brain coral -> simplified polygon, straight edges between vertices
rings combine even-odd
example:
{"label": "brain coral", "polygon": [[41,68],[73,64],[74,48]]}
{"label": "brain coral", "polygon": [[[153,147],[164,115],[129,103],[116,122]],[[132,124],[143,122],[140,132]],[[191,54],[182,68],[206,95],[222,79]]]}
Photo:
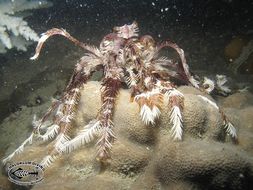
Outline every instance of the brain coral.
{"label": "brain coral", "polygon": [[[112,154],[112,158],[108,165],[102,165],[94,159],[96,154],[93,145],[88,145],[84,148],[64,155],[45,171],[45,176],[43,182],[34,186],[32,189],[45,189],[45,187],[52,189],[59,189],[60,184],[62,189],[96,189],[252,189],[253,172],[252,143],[253,130],[249,125],[245,125],[245,121],[236,116],[244,113],[246,109],[252,110],[252,108],[235,109],[230,108],[225,110],[235,124],[239,124],[238,133],[239,137],[239,142],[233,143],[230,138],[226,136],[224,130],[221,126],[222,120],[219,113],[212,106],[205,103],[204,100],[197,95],[202,93],[190,87],[180,87],[179,90],[185,94],[185,102],[183,115],[184,119],[184,135],[182,141],[173,141],[170,134],[170,125],[168,115],[169,111],[164,105],[162,114],[159,121],[155,126],[146,126],[141,122],[137,103],[130,101],[130,96],[129,91],[125,90],[120,91],[114,116],[116,140],[113,147]],[[81,97],[77,119],[75,124],[77,128],[86,124],[90,120],[94,118],[100,106],[100,86],[98,82],[89,82],[85,87]],[[17,156],[14,161],[21,160],[33,160],[39,162],[46,154],[51,145],[35,144],[26,149],[23,153]],[[248,134],[245,140],[240,141],[244,137],[240,134]],[[249,118],[252,117],[252,112],[247,114]]]}

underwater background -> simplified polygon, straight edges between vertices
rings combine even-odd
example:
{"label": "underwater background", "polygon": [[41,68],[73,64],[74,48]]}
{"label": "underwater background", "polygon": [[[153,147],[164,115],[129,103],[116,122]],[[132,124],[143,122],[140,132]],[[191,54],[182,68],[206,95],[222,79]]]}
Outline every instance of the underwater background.
{"label": "underwater background", "polygon": [[[204,142],[194,137],[181,142],[183,147],[176,144],[169,148],[168,153],[164,150],[167,144],[153,137],[152,133],[157,133],[157,129],[142,131],[138,127],[130,130],[136,131],[135,135],[131,132],[120,129],[119,141],[125,142],[124,138],[135,139],[136,134],[147,138],[116,146],[114,161],[110,169],[101,174],[97,172],[97,168],[90,146],[86,152],[72,152],[75,156],[66,156],[65,161],[57,162],[50,172],[45,174],[44,182],[26,189],[164,189],[252,189],[253,171],[253,27],[253,0],[153,0],[59,0],[37,1],[40,5],[45,3],[44,7],[25,9],[12,13],[3,11],[3,7],[10,3],[18,2],[18,0],[0,0],[0,38],[4,47],[2,29],[11,26],[12,22],[5,24],[3,20],[7,14],[14,15],[23,19],[32,30],[39,35],[52,28],[63,28],[73,36],[83,42],[98,46],[105,35],[110,33],[114,26],[121,26],[136,21],[140,29],[140,36],[147,34],[152,36],[158,42],[169,39],[175,42],[185,51],[186,59],[192,73],[213,78],[218,74],[227,76],[228,84],[233,93],[227,97],[221,96],[213,97],[231,118],[238,130],[239,145],[234,145],[227,139],[220,142],[213,142],[208,140]],[[5,47],[5,52],[0,53],[0,155],[1,159],[10,153],[28,137],[32,130],[31,124],[34,114],[41,116],[47,109],[51,103],[52,98],[59,98],[68,83],[76,63],[84,54],[83,50],[77,47],[61,36],[56,36],[51,38],[46,42],[38,60],[33,61],[29,58],[34,55],[36,44],[33,40],[26,47],[25,51]],[[9,182],[3,168],[0,178],[0,189],[25,189]],[[36,148],[22,156],[26,159],[34,158],[42,155],[40,148]],[[211,149],[203,158],[201,153],[193,153],[199,149]],[[167,56],[176,60],[179,56],[168,49]],[[157,158],[150,158],[151,153],[147,153],[148,148],[157,154]],[[95,81],[101,79],[101,72],[92,77]],[[121,98],[118,103],[123,105],[130,100]],[[28,0],[20,0],[28,5],[36,1]],[[212,118],[214,114],[209,110],[205,110],[211,114],[205,117]],[[91,84],[90,89],[98,89],[96,85]],[[194,107],[194,102],[189,101],[187,105]],[[89,104],[90,108],[96,110],[96,105]],[[193,168],[189,169],[187,165],[193,165],[200,162]],[[11,30],[7,30],[8,36],[13,35]],[[201,123],[195,122],[196,127],[208,121]],[[121,148],[129,153],[121,152]],[[83,123],[80,119],[76,124]],[[185,167],[178,166],[181,162]],[[170,166],[175,160],[179,161]],[[208,125],[213,126],[216,121]],[[187,93],[187,89],[181,90]]]}

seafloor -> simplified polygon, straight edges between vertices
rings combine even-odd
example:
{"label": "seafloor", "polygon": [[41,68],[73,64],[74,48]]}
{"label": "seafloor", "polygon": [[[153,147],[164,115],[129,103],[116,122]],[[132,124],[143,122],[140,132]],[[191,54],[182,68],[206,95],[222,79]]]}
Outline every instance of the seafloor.
{"label": "seafloor", "polygon": [[[238,132],[238,142],[234,143],[217,129],[221,122],[218,114],[208,106],[203,105],[195,95],[201,93],[192,88],[183,87],[179,89],[186,94],[186,102],[184,114],[185,120],[185,132],[182,142],[173,142],[168,136],[165,115],[161,117],[161,122],[154,128],[149,129],[138,121],[138,105],[129,104],[128,91],[121,92],[115,113],[115,131],[117,138],[113,150],[111,163],[103,172],[95,159],[95,149],[92,145],[64,156],[45,172],[45,178],[43,182],[28,189],[163,189],[253,189],[253,78],[252,74],[236,74],[230,71],[224,54],[225,47],[234,37],[244,34],[253,29],[247,20],[249,16],[245,12],[235,18],[231,12],[213,4],[214,8],[209,10],[224,9],[224,15],[215,15],[204,18],[200,12],[204,13],[201,7],[193,9],[197,12],[195,17],[191,15],[182,17],[177,15],[185,13],[180,6],[188,6],[179,3],[176,7],[168,5],[167,1],[155,1],[155,8],[150,1],[139,3],[115,1],[112,6],[104,0],[99,4],[89,2],[83,3],[71,3],[56,1],[57,5],[45,10],[37,10],[28,20],[36,32],[41,33],[53,27],[63,28],[80,40],[91,44],[98,45],[104,35],[108,34],[115,25],[121,25],[135,20],[139,23],[141,35],[146,34],[152,35],[158,42],[168,38],[174,41],[184,49],[188,63],[192,72],[201,76],[213,77],[217,74],[226,74],[229,80],[228,84],[233,92],[229,97],[217,96],[213,97],[230,117]],[[27,52],[10,51],[6,54],[0,56],[0,113],[0,159],[13,150],[28,137],[32,129],[31,122],[35,113],[40,117],[50,104],[52,98],[59,98],[71,75],[75,64],[84,52],[63,38],[59,37],[52,37],[46,44],[38,61],[32,61],[28,59],[34,52],[35,44],[29,48]],[[99,97],[98,90],[100,85],[96,82],[91,82],[86,87],[75,126],[82,125],[97,114]],[[47,144],[36,145],[27,148],[16,160],[40,160],[47,152]],[[21,188],[9,182],[3,169],[0,179],[0,189],[8,190]],[[172,51],[167,51],[167,56],[177,59],[177,55]],[[165,7],[171,7],[170,12],[166,16]],[[93,80],[100,79],[99,73]],[[226,22],[228,18],[231,22]]]}

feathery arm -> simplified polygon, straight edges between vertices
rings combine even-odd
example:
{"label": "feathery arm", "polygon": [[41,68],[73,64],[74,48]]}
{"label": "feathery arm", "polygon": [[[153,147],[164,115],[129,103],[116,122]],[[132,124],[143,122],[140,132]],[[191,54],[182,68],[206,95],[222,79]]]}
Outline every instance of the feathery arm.
{"label": "feathery arm", "polygon": [[198,82],[192,77],[190,73],[188,63],[187,65],[186,60],[183,49],[180,48],[177,44],[172,42],[168,40],[166,41],[165,41],[158,46],[157,51],[159,51],[163,48],[166,47],[170,47],[176,50],[180,57],[183,71],[184,71],[185,76],[189,83],[193,86],[197,88],[199,88]]}

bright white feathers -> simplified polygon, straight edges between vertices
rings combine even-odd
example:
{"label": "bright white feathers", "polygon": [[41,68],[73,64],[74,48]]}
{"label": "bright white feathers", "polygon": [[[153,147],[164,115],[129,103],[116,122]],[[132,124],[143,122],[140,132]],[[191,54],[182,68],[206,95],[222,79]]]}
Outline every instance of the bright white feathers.
{"label": "bright white feathers", "polygon": [[43,141],[47,141],[51,139],[56,138],[54,137],[58,134],[60,127],[60,126],[56,124],[54,124],[49,127],[47,129],[45,133],[46,134],[40,135],[39,134],[39,139],[40,137]]}
{"label": "bright white feathers", "polygon": [[156,106],[154,106],[151,108],[145,104],[141,107],[140,113],[140,117],[141,115],[142,120],[146,125],[150,124],[154,125],[155,123],[155,119],[159,117],[160,113],[161,113],[158,107]]}
{"label": "bright white feathers", "polygon": [[100,121],[94,120],[93,120],[88,124],[78,133],[76,137],[67,142],[62,146],[60,151],[63,152],[70,152],[82,146],[83,145],[88,143],[92,141],[98,134],[101,129],[101,125]]}
{"label": "bright white feathers", "polygon": [[139,104],[140,108],[140,115],[142,120],[146,125],[151,124],[155,124],[155,120],[159,117],[161,113],[158,107],[160,103],[161,99],[161,93],[160,95],[159,89],[154,89],[151,91],[146,92],[135,96],[134,100]]}
{"label": "bright white feathers", "polygon": [[226,131],[227,135],[228,134],[233,138],[237,139],[237,133],[235,128],[231,122],[227,121],[224,122],[224,127]]}
{"label": "bright white feathers", "polygon": [[182,117],[180,109],[178,106],[173,106],[170,112],[170,122],[172,125],[171,131],[172,135],[172,137],[176,140],[182,140],[183,126],[182,121]]}
{"label": "bright white feathers", "polygon": [[184,97],[182,93],[175,89],[170,89],[172,90],[168,90],[165,94],[166,95],[168,99],[169,105],[171,108],[170,115],[169,113],[170,119],[170,123],[172,124],[171,133],[172,137],[176,140],[182,140],[183,128],[181,109],[182,105],[181,106],[181,101]]}

